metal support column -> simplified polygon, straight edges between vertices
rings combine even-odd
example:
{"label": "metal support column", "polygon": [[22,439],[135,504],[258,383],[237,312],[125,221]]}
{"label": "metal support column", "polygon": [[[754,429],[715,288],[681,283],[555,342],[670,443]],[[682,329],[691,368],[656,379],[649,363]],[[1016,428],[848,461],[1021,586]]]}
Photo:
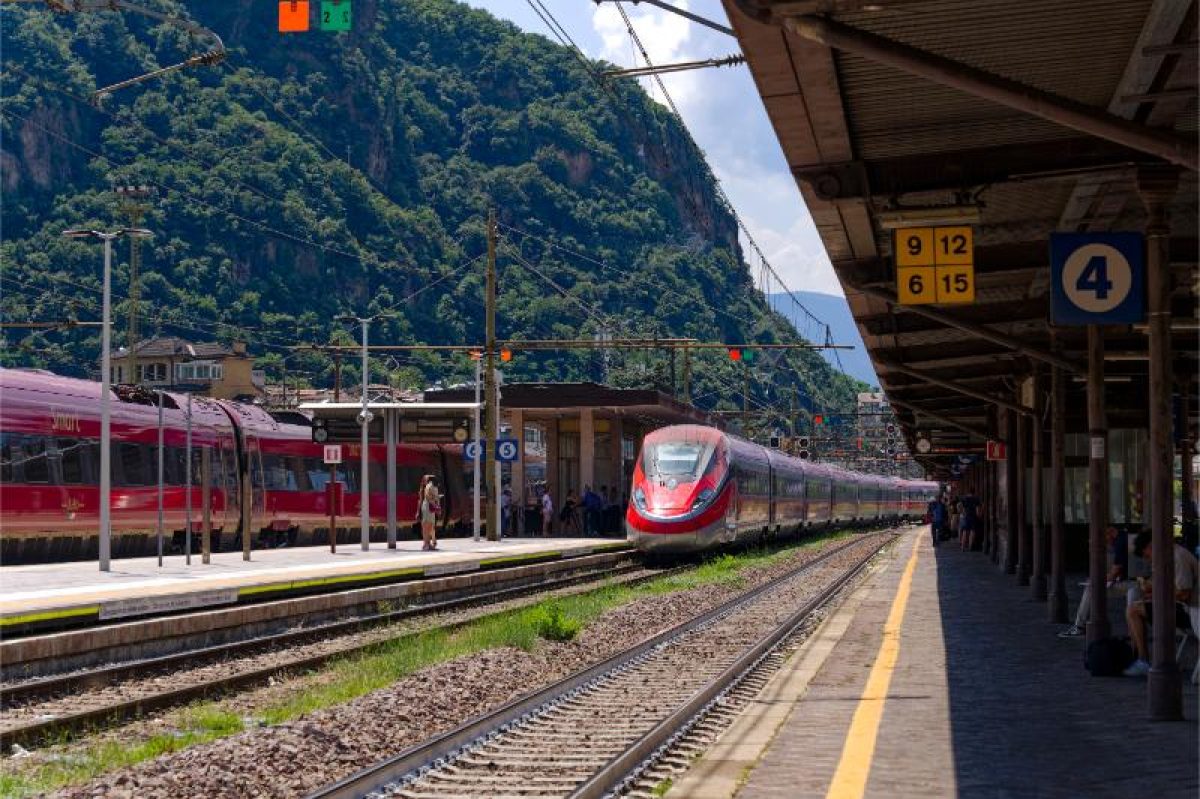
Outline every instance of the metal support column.
{"label": "metal support column", "polygon": [[1030,537],[1028,499],[1025,481],[1029,447],[1029,419],[1023,414],[1017,414],[1017,431],[1015,452],[1010,454],[1016,461],[1014,496],[1015,500],[1017,543],[1017,557],[1016,572],[1018,585],[1025,586],[1030,584],[1031,541]]}
{"label": "metal support column", "polygon": [[1032,513],[1031,590],[1033,598],[1038,601],[1047,601],[1046,568],[1046,556],[1047,552],[1043,514],[1042,484],[1043,474],[1043,406],[1040,376],[1035,366],[1033,378],[1034,395],[1033,400],[1035,411],[1032,418],[1032,474],[1030,496],[1030,504]]}
{"label": "metal support column", "polygon": [[1018,532],[1016,487],[1018,471],[1017,465],[1018,435],[1017,418],[1019,414],[1006,410],[1005,417],[1006,458],[1004,462],[1005,474],[1006,516],[1005,523],[1004,571],[1009,574],[1016,574],[1016,563]]}
{"label": "metal support column", "polygon": [[1107,605],[1106,570],[1107,483],[1108,478],[1107,443],[1107,425],[1104,394],[1104,345],[1102,332],[1097,325],[1089,325],[1087,330],[1088,342],[1088,357],[1087,402],[1089,437],[1089,618],[1086,630],[1088,643],[1108,637],[1110,633]]}
{"label": "metal support column", "polygon": [[1050,565],[1048,619],[1053,623],[1066,623],[1068,619],[1065,568],[1065,540],[1064,536],[1065,508],[1065,466],[1066,376],[1062,369],[1054,368],[1051,374],[1052,407],[1051,420],[1051,466]]}
{"label": "metal support column", "polygon": [[1149,480],[1153,589],[1153,636],[1148,691],[1149,714],[1153,720],[1182,720],[1182,678],[1176,661],[1175,640],[1175,610],[1173,516],[1173,457],[1171,407],[1171,321],[1170,230],[1167,205],[1176,190],[1178,178],[1174,170],[1158,168],[1138,172],[1138,187],[1148,214],[1146,229],[1149,372]]}
{"label": "metal support column", "polygon": [[398,411],[394,409],[384,410],[384,430],[386,454],[387,508],[387,549],[397,549],[397,449],[399,424]]}

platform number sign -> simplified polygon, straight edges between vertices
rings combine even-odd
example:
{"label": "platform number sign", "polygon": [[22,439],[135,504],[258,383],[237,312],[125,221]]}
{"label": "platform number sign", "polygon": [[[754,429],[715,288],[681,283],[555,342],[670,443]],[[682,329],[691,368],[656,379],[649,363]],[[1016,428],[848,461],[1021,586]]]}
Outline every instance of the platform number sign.
{"label": "platform number sign", "polygon": [[289,33],[304,32],[309,30],[309,0],[281,0],[278,4],[278,30],[282,33]]}
{"label": "platform number sign", "polygon": [[1145,315],[1144,281],[1145,277],[1143,237],[1138,233],[1064,233],[1051,235],[1052,322],[1059,325],[1134,323],[1142,321]]}
{"label": "platform number sign", "polygon": [[901,305],[968,303],[975,302],[975,292],[973,229],[968,226],[900,228],[895,231],[894,251],[897,270],[897,295]]}
{"label": "platform number sign", "polygon": [[333,465],[342,463],[342,446],[337,444],[326,444],[323,448],[323,459],[325,464],[329,465]]}
{"label": "platform number sign", "polygon": [[495,447],[496,460],[502,463],[507,462],[513,462],[519,459],[519,443],[517,439],[497,439]]}

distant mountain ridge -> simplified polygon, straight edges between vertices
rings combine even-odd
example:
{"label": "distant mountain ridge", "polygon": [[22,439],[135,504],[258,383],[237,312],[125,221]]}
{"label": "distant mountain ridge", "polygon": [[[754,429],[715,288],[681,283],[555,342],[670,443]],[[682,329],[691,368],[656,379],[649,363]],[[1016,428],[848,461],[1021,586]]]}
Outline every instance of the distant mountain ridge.
{"label": "distant mountain ridge", "polygon": [[[834,344],[850,344],[856,348],[850,351],[824,352],[825,360],[836,368],[838,356],[847,374],[872,386],[878,386],[878,379],[848,305],[843,297],[808,291],[796,291],[791,294],[818,318],[830,325]],[[795,305],[789,301],[787,293],[774,293],[769,296],[770,306],[788,318],[801,334],[819,343],[821,338],[814,332],[810,332],[814,326]]]}

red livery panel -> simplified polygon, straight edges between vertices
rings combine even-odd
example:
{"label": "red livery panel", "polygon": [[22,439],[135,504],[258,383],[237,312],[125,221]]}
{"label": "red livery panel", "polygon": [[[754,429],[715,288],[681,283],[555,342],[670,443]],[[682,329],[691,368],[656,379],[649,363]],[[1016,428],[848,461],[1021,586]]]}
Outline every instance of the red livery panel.
{"label": "red livery panel", "polygon": [[[0,558],[4,563],[51,561],[95,556],[98,545],[100,384],[33,370],[0,369]],[[244,517],[256,547],[328,542],[328,511],[325,489],[330,473],[320,445],[312,443],[310,429],[296,413],[283,422],[258,406],[193,397],[191,419],[191,463],[192,530],[201,528],[201,452],[208,449],[211,466],[213,549],[240,548]],[[155,552],[158,517],[159,451],[158,392],[129,386],[117,386],[112,400],[112,523],[114,556],[144,555]],[[396,454],[397,518],[407,526],[416,514],[416,491],[422,474],[435,474],[446,497],[443,523],[458,526],[466,504],[459,454],[454,447],[400,446]],[[181,548],[187,524],[187,396],[162,391],[163,526],[169,547]],[[386,455],[384,445],[369,447],[372,535],[381,539],[386,518]],[[336,477],[345,484],[344,515],[347,528],[356,528],[362,500],[359,486],[361,446],[349,445]],[[357,539],[357,530],[342,532]]]}

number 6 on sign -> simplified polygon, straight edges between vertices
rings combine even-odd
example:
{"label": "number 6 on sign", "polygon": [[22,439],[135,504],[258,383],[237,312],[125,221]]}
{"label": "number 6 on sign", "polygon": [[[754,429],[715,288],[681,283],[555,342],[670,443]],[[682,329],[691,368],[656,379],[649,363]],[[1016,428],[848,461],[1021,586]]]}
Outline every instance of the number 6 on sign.
{"label": "number 6 on sign", "polygon": [[935,284],[936,272],[933,266],[921,266],[919,267],[901,267],[897,269],[897,277],[898,299],[903,304],[934,304],[937,300],[937,288]]}

